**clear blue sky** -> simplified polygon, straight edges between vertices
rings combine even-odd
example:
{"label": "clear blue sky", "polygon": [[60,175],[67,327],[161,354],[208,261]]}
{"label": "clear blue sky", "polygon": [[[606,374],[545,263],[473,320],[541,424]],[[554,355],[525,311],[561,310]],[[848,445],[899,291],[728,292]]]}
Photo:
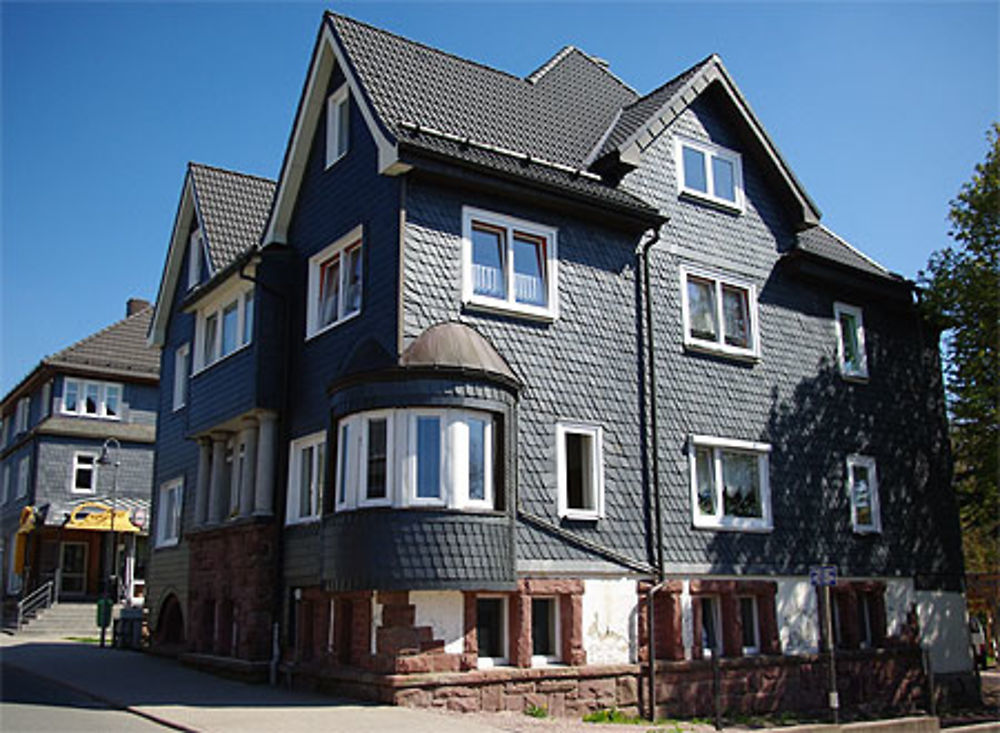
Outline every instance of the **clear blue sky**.
{"label": "clear blue sky", "polygon": [[[0,6],[2,60],[2,237],[0,257],[0,394],[5,393],[43,357],[122,317],[128,296],[155,297],[188,159],[276,178],[324,4],[297,4],[63,4],[3,2]],[[767,3],[359,3],[329,3],[336,10],[431,45],[524,76],[568,43],[608,60],[612,70],[640,92],[647,92],[713,51],[719,53],[763,123],[821,210],[826,224],[891,269],[913,278],[933,251],[948,244],[947,204],[986,153],[985,131],[998,114],[998,6],[997,2]]]}

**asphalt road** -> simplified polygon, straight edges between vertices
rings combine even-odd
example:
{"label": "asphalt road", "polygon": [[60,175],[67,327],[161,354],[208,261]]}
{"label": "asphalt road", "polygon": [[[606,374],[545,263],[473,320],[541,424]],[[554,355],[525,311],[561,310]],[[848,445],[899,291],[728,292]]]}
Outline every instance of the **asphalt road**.
{"label": "asphalt road", "polygon": [[135,732],[142,731],[163,731],[167,729],[132,713],[112,709],[79,692],[22,670],[0,664],[0,729],[7,733],[36,733],[40,731],[92,732],[115,731]]}

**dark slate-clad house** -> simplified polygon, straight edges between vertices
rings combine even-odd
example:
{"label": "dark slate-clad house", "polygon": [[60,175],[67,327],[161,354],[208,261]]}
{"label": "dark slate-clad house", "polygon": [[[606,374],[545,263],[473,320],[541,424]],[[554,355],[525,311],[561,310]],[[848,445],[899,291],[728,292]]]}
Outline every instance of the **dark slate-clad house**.
{"label": "dark slate-clad house", "polygon": [[814,663],[826,642],[811,567],[837,566],[830,610],[845,703],[913,704],[923,684],[918,643],[928,647],[937,673],[959,677],[970,670],[961,561],[936,335],[917,316],[914,287],[831,232],[717,55],[642,96],[583,51],[567,46],[525,79],[483,66],[331,13],[321,25],[278,181],[191,164],[187,172],[150,332],[162,355],[149,604],[155,642],[214,664],[317,681],[327,688],[402,704],[490,710],[542,705],[558,715],[603,708],[648,709],[650,645],[658,662],[653,690],[660,712],[702,714],[712,706],[711,656],[720,657],[727,709],[747,711],[826,706],[826,666]]}
{"label": "dark slate-clad house", "polygon": [[[104,592],[106,583],[113,574],[116,599],[134,605],[143,603],[146,545],[153,471],[160,354],[146,343],[154,308],[145,300],[129,299],[125,318],[44,359],[0,401],[0,483],[4,597],[11,602],[52,581],[57,598],[66,601],[92,599]],[[117,540],[114,569],[110,568],[112,528]]]}

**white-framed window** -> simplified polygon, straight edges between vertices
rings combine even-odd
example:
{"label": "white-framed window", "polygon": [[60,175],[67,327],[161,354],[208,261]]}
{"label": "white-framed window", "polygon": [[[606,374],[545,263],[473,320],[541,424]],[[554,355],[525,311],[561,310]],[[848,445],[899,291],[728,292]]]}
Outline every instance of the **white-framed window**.
{"label": "white-framed window", "polygon": [[741,157],[739,153],[711,143],[678,136],[675,140],[675,149],[678,189],[679,194],[705,200],[729,209],[742,212],[745,205]]}
{"label": "white-framed window", "polygon": [[26,396],[18,400],[16,405],[15,420],[16,427],[15,434],[19,434],[27,431],[29,426],[30,400],[30,396]]}
{"label": "white-framed window", "polygon": [[536,666],[542,666],[560,661],[560,627],[559,598],[554,597],[531,597],[531,622],[532,664]]}
{"label": "white-framed window", "polygon": [[847,478],[847,488],[850,496],[852,528],[855,533],[861,534],[881,532],[880,512],[876,461],[873,457],[860,455],[849,455],[846,460]]}
{"label": "white-framed window", "polygon": [[176,411],[186,406],[188,386],[188,380],[190,369],[190,343],[184,343],[176,348],[174,358],[173,401],[173,410]]}
{"label": "white-framed window", "polygon": [[288,487],[286,522],[291,525],[318,519],[321,513],[322,495],[326,465],[326,431],[321,431],[295,439],[291,442]]}
{"label": "white-framed window", "polygon": [[51,409],[52,381],[50,380],[43,384],[41,392],[39,416],[41,420],[48,417],[51,415]]}
{"label": "white-framed window", "polygon": [[554,320],[558,314],[557,301],[557,229],[503,215],[465,206],[463,210],[462,270],[463,274],[463,302],[469,305],[546,320]]}
{"label": "white-framed window", "polygon": [[28,493],[29,476],[31,459],[30,456],[23,456],[18,463],[18,468],[16,492],[16,498],[20,499],[26,497]]}
{"label": "white-framed window", "polygon": [[721,607],[721,600],[718,596],[710,595],[700,596],[701,614],[701,644],[703,657],[708,658],[714,652],[717,657],[721,657],[723,650],[723,633]]}
{"label": "white-framed window", "polygon": [[357,413],[341,419],[338,424],[335,484],[335,503],[337,511],[372,506],[446,506],[451,508],[493,510],[496,498],[494,418],[490,413],[463,409],[425,408],[408,408]]}
{"label": "white-framed window", "polygon": [[89,452],[74,452],[70,482],[71,493],[95,493],[97,485],[97,454]]}
{"label": "white-framed window", "polygon": [[363,292],[363,229],[360,225],[308,259],[308,274],[306,340],[310,339],[359,314],[361,310]]}
{"label": "white-framed window", "polygon": [[680,269],[684,342],[686,348],[746,358],[757,358],[760,354],[757,296],[755,285],[727,276],[683,266]]}
{"label": "white-framed window", "polygon": [[349,149],[350,122],[350,98],[348,85],[344,83],[327,98],[326,148],[325,163],[327,169],[343,157]]}
{"label": "white-framed window", "polygon": [[65,414],[116,420],[121,419],[122,384],[89,381],[77,379],[66,378],[63,387],[63,394],[60,411]]}
{"label": "white-framed window", "polygon": [[742,596],[738,598],[741,624],[742,642],[742,651],[744,655],[755,655],[761,652],[758,603],[756,596]]}
{"label": "white-framed window", "polygon": [[194,374],[248,346],[252,340],[252,328],[247,328],[248,320],[252,326],[254,300],[253,293],[254,283],[241,279],[235,280],[199,308],[196,321]]}
{"label": "white-framed window", "polygon": [[491,595],[476,595],[476,622],[478,661],[478,668],[490,668],[508,663],[509,658],[508,627],[508,600],[507,596]]}
{"label": "white-framed window", "polygon": [[179,541],[183,495],[183,478],[176,478],[161,485],[158,493],[157,516],[156,543],[158,547],[164,547],[176,545]]}
{"label": "white-framed window", "polygon": [[772,529],[769,475],[769,455],[772,447],[768,444],[697,435],[692,435],[688,441],[693,523],[694,527],[747,531],[768,531]]}
{"label": "white-framed window", "polygon": [[597,425],[579,422],[561,421],[556,424],[557,492],[558,516],[573,519],[598,519],[604,516],[603,428]]}
{"label": "white-framed window", "polygon": [[8,502],[12,498],[11,491],[11,467],[9,463],[3,466],[2,502],[4,503]]}
{"label": "white-framed window", "polygon": [[188,279],[187,288],[190,290],[197,286],[201,281],[202,277],[202,264],[204,257],[204,238],[200,229],[193,230],[189,236],[188,251]]}
{"label": "white-framed window", "polygon": [[834,305],[834,318],[837,342],[838,361],[842,375],[847,378],[862,379],[868,379],[868,370],[862,308],[837,301]]}

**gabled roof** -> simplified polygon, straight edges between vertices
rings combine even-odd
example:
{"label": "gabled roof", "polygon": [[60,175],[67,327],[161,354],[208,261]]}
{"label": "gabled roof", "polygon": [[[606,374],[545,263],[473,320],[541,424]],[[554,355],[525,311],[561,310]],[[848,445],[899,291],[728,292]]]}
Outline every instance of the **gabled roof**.
{"label": "gabled roof", "polygon": [[642,151],[696,99],[709,88],[720,89],[737,117],[757,144],[760,159],[797,204],[799,223],[803,229],[818,224],[821,214],[804,189],[729,74],[720,58],[715,54],[692,67],[676,78],[623,110],[620,117],[611,128],[600,150],[594,157],[597,163],[611,159],[629,166],[638,165]]}
{"label": "gabled roof", "polygon": [[21,396],[27,386],[38,377],[55,372],[66,372],[127,380],[131,377],[138,381],[157,381],[159,377],[160,361],[158,351],[147,344],[146,336],[153,313],[152,307],[147,307],[94,333],[51,355],[44,357],[0,402],[5,407],[14,399]]}
{"label": "gabled roof", "polygon": [[188,166],[180,199],[148,336],[149,342],[154,345],[162,345],[188,242],[188,236],[193,219],[202,230],[210,268],[209,280],[201,285],[200,289],[208,288],[247,252],[258,248],[274,195],[275,182],[269,179],[192,162]]}
{"label": "gabled roof", "polygon": [[797,250],[846,267],[900,283],[905,283],[905,278],[895,273],[861,252],[822,224],[799,233],[796,245]]}

